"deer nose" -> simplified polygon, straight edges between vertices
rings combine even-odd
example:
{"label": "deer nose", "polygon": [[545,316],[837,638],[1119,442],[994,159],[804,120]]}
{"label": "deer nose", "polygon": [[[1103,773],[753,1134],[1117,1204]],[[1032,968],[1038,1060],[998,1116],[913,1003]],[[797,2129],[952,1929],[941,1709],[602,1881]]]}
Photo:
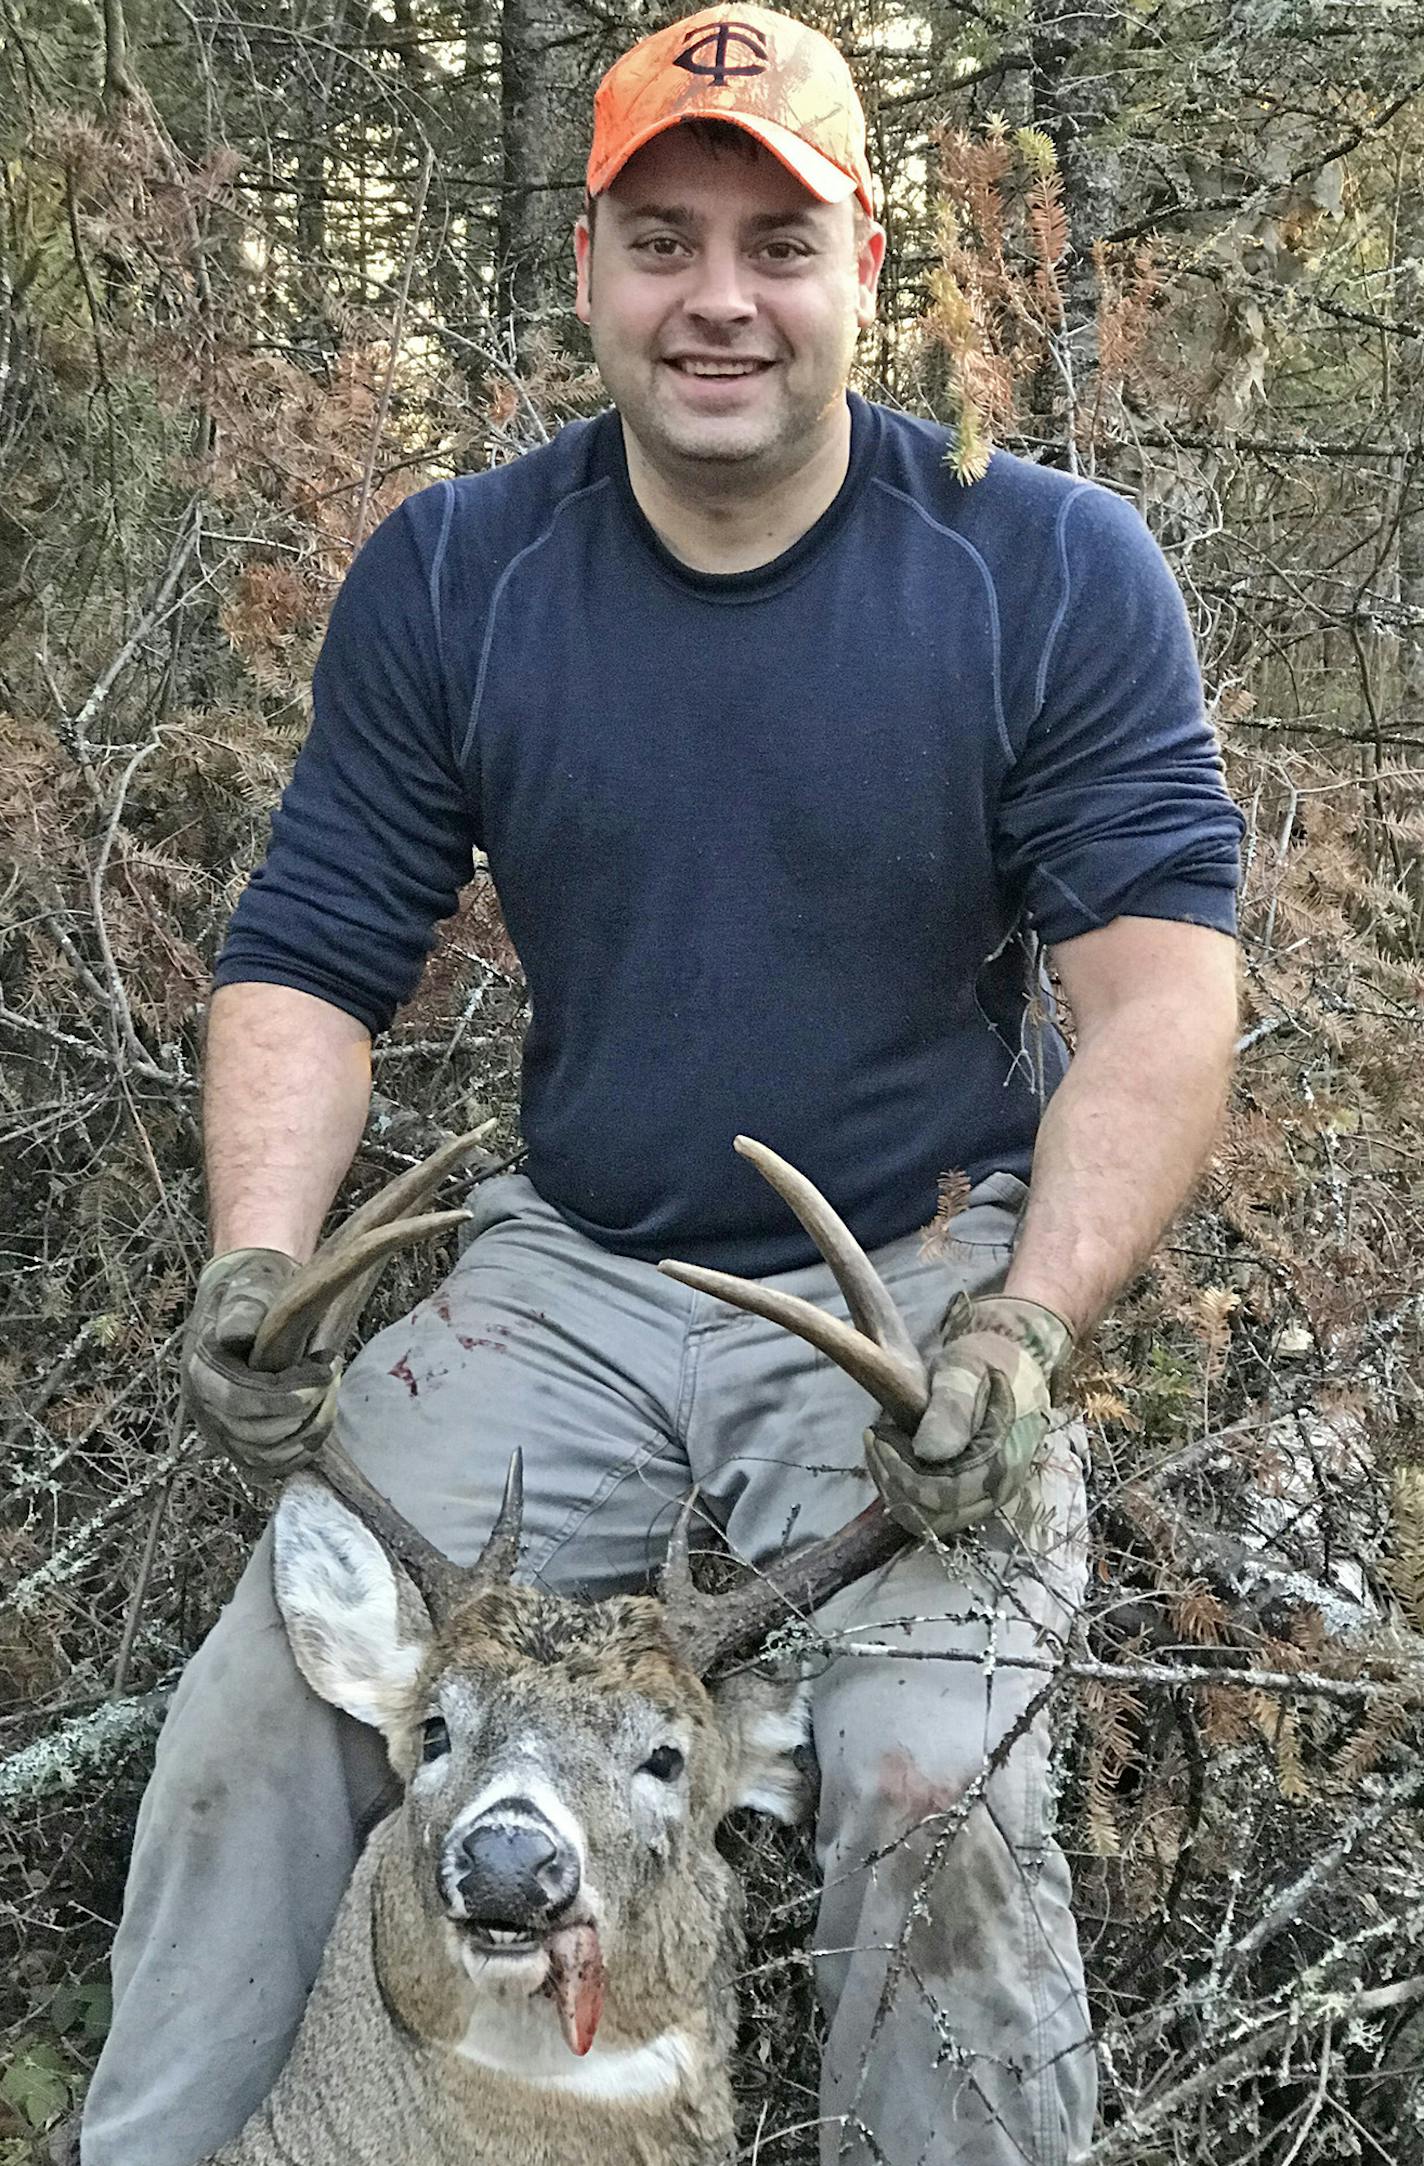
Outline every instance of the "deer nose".
{"label": "deer nose", "polygon": [[457,1883],[468,1920],[492,1928],[517,1929],[545,1926],[572,1901],[580,1886],[578,1859],[550,1828],[498,1820],[478,1822],[464,1835],[458,1851]]}

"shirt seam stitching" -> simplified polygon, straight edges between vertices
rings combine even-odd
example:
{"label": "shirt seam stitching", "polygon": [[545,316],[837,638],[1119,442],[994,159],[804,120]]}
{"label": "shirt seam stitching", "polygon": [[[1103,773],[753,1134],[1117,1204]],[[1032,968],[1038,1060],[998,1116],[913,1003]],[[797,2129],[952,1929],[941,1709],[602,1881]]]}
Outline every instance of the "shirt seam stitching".
{"label": "shirt seam stitching", "polygon": [[1001,748],[1007,760],[1012,763],[1015,757],[1004,714],[1002,691],[1002,632],[996,584],[990,567],[981,552],[963,536],[934,517],[908,493],[879,477],[874,477],[874,487],[906,506],[934,531],[960,548],[975,566],[983,582],[990,617],[993,669],[994,718]]}
{"label": "shirt seam stitching", "polygon": [[1064,880],[1039,859],[1037,865],[1040,876],[1050,882],[1080,911],[1091,920],[1095,927],[1100,927],[1105,921],[1100,912],[1096,911]]}
{"label": "shirt seam stitching", "polygon": [[[452,481],[447,478],[440,483],[443,506],[441,526],[431,564],[428,583],[428,594],[437,656],[447,692],[446,711],[449,717],[449,683],[443,635],[443,610],[440,595],[440,584],[454,515],[455,495]],[[455,748],[451,730],[451,752]]]}
{"label": "shirt seam stitching", "polygon": [[428,582],[429,600],[437,645],[443,666],[444,661],[443,638],[443,614],[440,596],[440,584],[453,516],[454,504],[453,483],[447,478],[439,484],[443,506],[441,526],[431,563]]}
{"label": "shirt seam stitching", "polygon": [[1088,484],[1081,484],[1069,494],[1060,508],[1055,527],[1055,547],[1062,580],[1062,596],[1045,638],[1035,684],[1034,723],[1038,720],[1046,699],[1047,677],[1057,639],[1065,621],[1071,601],[1072,581],[1066,541],[1066,527],[1070,511],[1089,494]]}
{"label": "shirt seam stitching", "polygon": [[504,568],[493,591],[466,731],[457,756],[459,767],[463,769],[472,752],[500,607],[506,587],[524,561],[548,542],[558,522],[566,511],[612,486],[611,477],[603,476],[562,499],[540,533],[517,553]]}

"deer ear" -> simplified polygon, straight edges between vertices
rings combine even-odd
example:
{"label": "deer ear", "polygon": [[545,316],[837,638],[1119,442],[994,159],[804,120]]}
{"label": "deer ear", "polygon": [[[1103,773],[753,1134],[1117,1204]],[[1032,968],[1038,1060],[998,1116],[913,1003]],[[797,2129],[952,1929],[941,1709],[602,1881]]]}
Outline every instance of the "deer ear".
{"label": "deer ear", "polygon": [[762,1811],[791,1825],[801,1821],[809,1811],[814,1791],[814,1763],[810,1743],[810,1686],[794,1676],[738,1672],[712,1688],[713,1700],[729,1746],[730,1792],[725,1810],[741,1807]]}
{"label": "deer ear", "polygon": [[300,1474],[287,1483],[277,1508],[274,1529],[274,1588],[294,1657],[305,1679],[322,1698],[387,1735],[409,1717],[409,1696],[432,1636],[431,1616],[410,1579],[366,1526],[315,1477]]}

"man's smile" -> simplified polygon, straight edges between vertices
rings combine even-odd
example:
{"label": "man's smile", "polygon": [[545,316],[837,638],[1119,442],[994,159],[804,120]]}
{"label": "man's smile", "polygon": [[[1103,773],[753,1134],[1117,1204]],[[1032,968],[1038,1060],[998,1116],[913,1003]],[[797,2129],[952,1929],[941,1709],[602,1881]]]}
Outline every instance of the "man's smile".
{"label": "man's smile", "polygon": [[719,358],[680,355],[668,357],[668,365],[684,376],[721,380],[732,380],[761,374],[773,365],[771,361],[755,357]]}

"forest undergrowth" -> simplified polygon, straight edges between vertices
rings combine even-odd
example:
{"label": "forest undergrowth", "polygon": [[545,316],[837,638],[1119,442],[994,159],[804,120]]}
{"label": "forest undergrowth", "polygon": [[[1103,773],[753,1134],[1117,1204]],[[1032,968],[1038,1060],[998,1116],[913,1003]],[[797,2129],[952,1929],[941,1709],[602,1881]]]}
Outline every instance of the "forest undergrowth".
{"label": "forest undergrowth", "polygon": [[[181,170],[137,117],[126,132],[56,122],[6,178],[11,296],[0,456],[0,738],[8,830],[0,897],[0,1145],[4,1158],[0,1549],[0,2166],[31,2166],[80,2094],[106,2020],[104,1965],[135,1811],[166,1693],[240,1572],[270,1500],[179,1425],[176,1348],[204,1242],[196,1089],[208,966],[306,722],[306,687],[326,608],[355,539],[412,487],[522,450],[593,396],[578,365],[469,384],[394,297],[376,313],[345,312],[320,368],[253,334],[260,296],[222,254],[231,178],[220,159]],[[1243,1020],[1233,1107],[1199,1198],[1079,1360],[1076,1389],[1093,1441],[1091,1597],[1059,1691],[1063,1838],[1072,1857],[1102,2051],[1104,2126],[1090,2166],[1424,2160],[1424,1495],[1420,749],[1394,728],[1399,643],[1321,624],[1284,579],[1274,614],[1245,612],[1264,512],[1226,453],[1155,457],[1133,438],[1144,368],[1185,429],[1194,386],[1171,375],[1161,273],[1125,261],[1098,315],[1110,384],[1067,435],[1088,469],[1139,494],[1172,556],[1201,634],[1212,706],[1248,829],[1241,940]],[[496,1155],[515,1153],[522,984],[486,877],[477,873],[417,995],[377,1051],[374,1116],[343,1201],[490,1113]],[[741,2066],[746,2157],[805,2166],[815,2157],[807,1847],[736,1831],[754,1923]],[[967,254],[968,209],[950,238],[929,331],[963,364],[957,423],[1014,439],[985,340],[1023,388],[1062,335],[1051,161],[1032,142],[974,185],[1041,190],[1026,267]],[[367,1326],[405,1309],[441,1267],[431,1255],[392,1270]],[[1268,510],[1284,531],[1308,530],[1308,506],[1281,481]],[[1050,394],[1020,426],[1064,421]]]}

